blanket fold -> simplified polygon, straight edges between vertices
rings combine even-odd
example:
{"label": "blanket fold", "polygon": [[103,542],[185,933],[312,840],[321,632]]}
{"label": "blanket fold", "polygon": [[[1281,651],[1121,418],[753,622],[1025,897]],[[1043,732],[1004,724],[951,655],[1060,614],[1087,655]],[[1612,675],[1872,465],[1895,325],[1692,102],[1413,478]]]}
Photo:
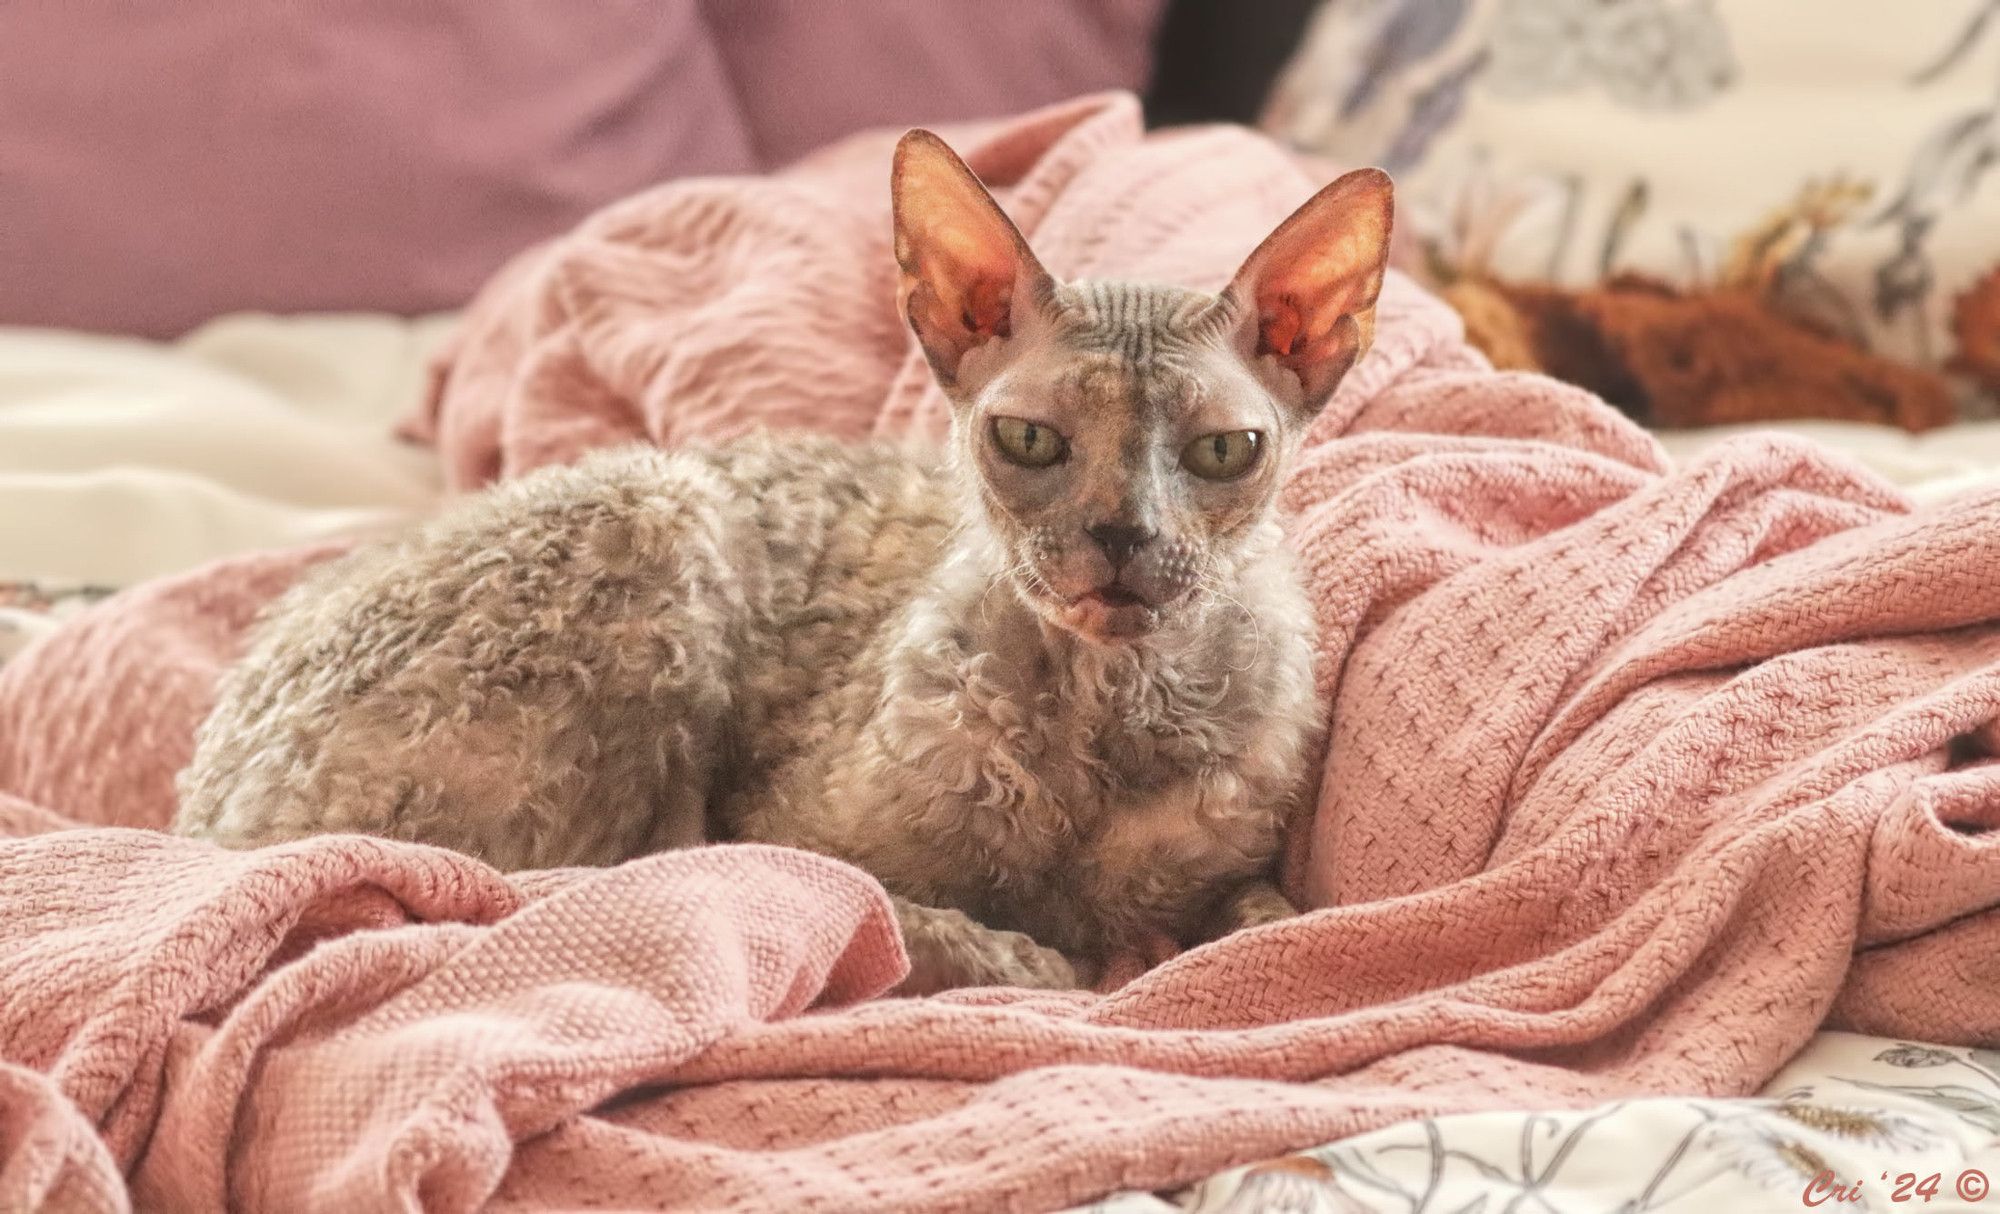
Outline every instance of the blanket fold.
{"label": "blanket fold", "polygon": [[[1486,366],[1443,306],[1393,275],[1378,310],[1379,338],[1317,422],[1283,496],[1320,618],[1320,687],[1333,709],[1318,803],[1287,849],[1286,880],[1319,910],[1174,957],[1106,995],[982,991],[880,1001],[905,965],[880,887],[848,866],[783,848],[709,847],[601,870],[501,876],[468,859],[412,845],[337,836],[241,856],[157,833],[214,682],[258,608],[332,548],[232,560],[108,600],[0,671],[0,1209],[472,1210],[476,1208],[1047,1209],[1120,1188],[1156,1188],[1418,1114],[1584,1104],[1640,1092],[1752,1092],[1821,1025],[2000,1046],[2000,495],[1965,496],[1919,513],[1869,475],[1805,443],[1748,437],[1673,469],[1649,436],[1584,392]],[[857,138],[768,178],[677,182],[619,204],[506,269],[476,302],[409,432],[434,442],[461,489],[631,439],[670,444],[772,424],[854,435],[936,435],[950,413],[894,315],[885,178],[891,134]],[[1133,98],[1110,95],[955,133],[1052,271],[1215,285],[1316,183],[1277,147],[1239,128],[1146,136]]]}

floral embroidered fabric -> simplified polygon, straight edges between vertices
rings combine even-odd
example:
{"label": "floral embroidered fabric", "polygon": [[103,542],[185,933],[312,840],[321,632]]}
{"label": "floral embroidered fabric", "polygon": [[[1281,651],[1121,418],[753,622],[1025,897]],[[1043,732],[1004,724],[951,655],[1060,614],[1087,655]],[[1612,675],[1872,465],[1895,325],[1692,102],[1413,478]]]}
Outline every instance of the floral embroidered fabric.
{"label": "floral embroidered fabric", "polygon": [[[1547,370],[1629,404],[1639,394],[1681,402],[1682,412],[1656,411],[1649,419],[1675,424],[1811,415],[1887,421],[1917,429],[2000,407],[2000,0],[1945,0],[1888,11],[1862,0],[1823,0],[1805,7],[1754,0],[1339,0],[1325,5],[1274,91],[1264,125],[1303,148],[1343,163],[1378,163],[1397,177],[1412,260],[1441,289],[1463,282],[1592,291],[1635,275],[1672,292],[1752,298],[1767,315],[1719,322],[1708,307],[1655,318],[1656,298],[1587,299],[1551,317],[1549,299],[1504,291],[1503,309],[1487,294],[1459,303],[1478,342],[1501,362]],[[1644,356],[1663,342],[1660,325],[1693,325],[1701,339],[1675,343],[1678,359],[1702,362],[1701,346],[1769,318],[1829,343],[1832,355],[1797,348],[1788,330],[1767,337],[1802,376],[1831,356],[1852,364],[1796,399],[1760,380],[1758,400],[1715,399],[1712,386],[1659,385]],[[1681,372],[1711,381],[1743,374],[1726,359]],[[1868,386],[1845,400],[1840,383],[1859,376]]]}
{"label": "floral embroidered fabric", "polygon": [[1084,1208],[1091,1214],[1362,1214],[1469,1214],[1505,1211],[1717,1212],[1816,1208],[1847,1209],[2000,1209],[2000,1195],[1987,1196],[2000,1177],[2000,1051],[1944,1048],[1843,1033],[1823,1033],[1752,1100],[1638,1098],[1583,1111],[1478,1114],[1413,1121],[1216,1176],[1177,1194],[1119,1194]]}

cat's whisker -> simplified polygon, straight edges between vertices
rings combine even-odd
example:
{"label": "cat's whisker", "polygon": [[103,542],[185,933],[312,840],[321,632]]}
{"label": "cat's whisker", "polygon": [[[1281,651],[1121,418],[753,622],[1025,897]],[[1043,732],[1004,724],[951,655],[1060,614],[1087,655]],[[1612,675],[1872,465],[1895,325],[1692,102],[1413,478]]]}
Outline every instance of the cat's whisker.
{"label": "cat's whisker", "polygon": [[980,595],[979,608],[981,624],[991,626],[992,595],[995,590],[1003,588],[1011,592],[1015,590],[1015,580],[1023,576],[1037,580],[1027,558],[1023,557],[1016,560],[1014,564],[997,575]]}
{"label": "cat's whisker", "polygon": [[1243,665],[1230,667],[1231,673],[1241,673],[1254,667],[1262,657],[1266,640],[1261,622],[1256,614],[1239,599],[1228,593],[1210,574],[1203,572],[1196,583],[1198,592],[1212,595],[1235,607],[1249,622],[1253,631],[1253,647],[1250,655]]}

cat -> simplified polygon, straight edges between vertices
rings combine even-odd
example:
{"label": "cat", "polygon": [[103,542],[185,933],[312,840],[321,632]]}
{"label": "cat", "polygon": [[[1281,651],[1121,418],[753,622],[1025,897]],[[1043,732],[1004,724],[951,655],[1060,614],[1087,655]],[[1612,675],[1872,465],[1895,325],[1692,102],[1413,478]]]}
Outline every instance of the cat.
{"label": "cat", "polygon": [[1274,230],[1220,295],[1164,286],[1052,279],[973,172],[936,136],[918,129],[897,144],[891,177],[899,305],[955,415],[942,449],[760,432],[711,447],[610,449],[469,495],[407,537],[354,551],[303,581],[265,613],[246,656],[226,675],[180,782],[176,830],[241,848],[326,832],[363,832],[460,849],[504,869],[613,864],[663,849],[742,839],[805,848],[856,864],[888,889],[911,958],[904,995],[977,984],[1057,988],[1093,984],[1108,957],[1178,947],[1295,913],[1273,882],[1286,822],[1310,800],[1322,713],[1313,681],[1314,619],[1276,510],[1277,487],[1304,430],[1371,339],[1391,223],[1392,185],[1377,169],[1340,176]]}

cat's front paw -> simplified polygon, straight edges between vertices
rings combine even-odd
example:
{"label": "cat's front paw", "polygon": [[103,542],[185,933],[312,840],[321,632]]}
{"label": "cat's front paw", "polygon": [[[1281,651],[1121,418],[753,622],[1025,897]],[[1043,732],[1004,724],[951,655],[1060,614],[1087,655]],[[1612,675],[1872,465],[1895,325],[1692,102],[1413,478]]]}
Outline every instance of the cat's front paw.
{"label": "cat's front paw", "polygon": [[1257,881],[1240,888],[1223,903],[1214,935],[1218,937],[1243,929],[1263,926],[1297,916],[1301,912],[1269,881]]}
{"label": "cat's front paw", "polygon": [[990,980],[981,985],[1002,985],[1055,990],[1074,989],[1087,984],[1086,976],[1079,972],[1077,965],[1058,951],[1042,946],[1025,934],[1009,931],[994,933],[997,945],[990,957]]}
{"label": "cat's front paw", "polygon": [[1024,933],[988,928],[957,910],[898,903],[898,916],[911,966],[910,973],[893,993],[918,996],[961,987],[1008,986],[1057,990],[1077,988],[1090,978],[1059,952],[1041,945]]}

